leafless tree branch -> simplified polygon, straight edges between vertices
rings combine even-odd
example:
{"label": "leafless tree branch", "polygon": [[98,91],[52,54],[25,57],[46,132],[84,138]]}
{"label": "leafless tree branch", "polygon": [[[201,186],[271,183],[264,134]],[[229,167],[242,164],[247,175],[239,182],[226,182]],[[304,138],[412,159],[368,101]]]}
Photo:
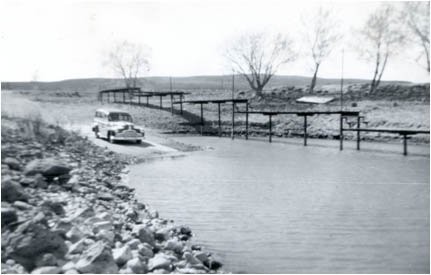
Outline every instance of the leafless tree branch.
{"label": "leafless tree branch", "polygon": [[306,42],[306,46],[309,50],[314,64],[314,74],[311,82],[309,91],[312,93],[315,87],[319,68],[322,63],[331,53],[338,42],[342,37],[342,36],[337,26],[338,23],[330,9],[319,8],[317,12],[305,15],[302,16],[302,22],[304,29],[303,33]]}
{"label": "leafless tree branch", "polygon": [[150,67],[149,58],[149,47],[136,44],[124,41],[116,44],[112,50],[108,55],[108,62],[111,66],[115,73],[122,77],[124,81],[127,88],[133,88],[137,86],[139,77],[142,74],[149,71]]}
{"label": "leafless tree branch", "polygon": [[371,82],[371,92],[375,91],[380,83],[381,78],[383,74],[390,56],[397,54],[401,50],[405,43],[405,36],[402,31],[400,31],[401,28],[397,19],[396,12],[392,4],[385,3],[369,16],[367,21],[359,34],[358,48],[357,48],[362,58],[375,64],[375,68],[372,81]]}
{"label": "leafless tree branch", "polygon": [[256,91],[257,96],[261,96],[263,89],[267,84],[275,73],[284,65],[294,60],[297,57],[293,50],[291,40],[280,34],[274,35],[270,35],[266,33],[248,33],[239,37],[226,49],[225,56],[230,63],[234,71],[242,75],[246,80],[254,91]]}
{"label": "leafless tree branch", "polygon": [[429,40],[430,32],[430,2],[403,2],[403,8],[400,14],[400,20],[404,22],[407,29],[407,35],[410,41],[416,44],[422,48],[422,52],[416,59],[419,64],[424,64],[419,62],[425,55],[425,67],[428,72],[430,72],[430,56],[429,52],[430,46],[430,38]]}

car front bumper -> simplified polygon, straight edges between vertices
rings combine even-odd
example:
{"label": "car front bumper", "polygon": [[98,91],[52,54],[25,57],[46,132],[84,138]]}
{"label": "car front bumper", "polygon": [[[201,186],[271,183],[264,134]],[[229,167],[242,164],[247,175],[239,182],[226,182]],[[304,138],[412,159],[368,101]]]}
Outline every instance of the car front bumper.
{"label": "car front bumper", "polygon": [[113,136],[110,138],[116,141],[131,141],[142,140],[145,138],[143,137],[123,137]]}

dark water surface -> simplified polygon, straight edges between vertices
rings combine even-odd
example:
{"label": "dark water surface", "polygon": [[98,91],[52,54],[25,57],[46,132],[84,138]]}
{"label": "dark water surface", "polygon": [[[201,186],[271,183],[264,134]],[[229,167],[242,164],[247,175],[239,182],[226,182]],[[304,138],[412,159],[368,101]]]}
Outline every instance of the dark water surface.
{"label": "dark water surface", "polygon": [[[213,148],[205,151],[194,152],[183,158],[155,161],[130,167],[130,184],[136,188],[138,197],[158,211],[162,217],[173,219],[178,223],[190,225],[194,233],[194,242],[203,245],[224,263],[226,271],[258,273],[429,273],[429,217],[430,213],[429,196],[429,146],[410,149],[426,155],[404,157],[400,152],[401,146],[386,146],[390,152],[357,151],[350,149],[339,152],[333,144],[305,147],[293,144],[270,143],[209,137],[183,137],[176,140]],[[369,148],[384,149],[386,145],[371,144]]]}

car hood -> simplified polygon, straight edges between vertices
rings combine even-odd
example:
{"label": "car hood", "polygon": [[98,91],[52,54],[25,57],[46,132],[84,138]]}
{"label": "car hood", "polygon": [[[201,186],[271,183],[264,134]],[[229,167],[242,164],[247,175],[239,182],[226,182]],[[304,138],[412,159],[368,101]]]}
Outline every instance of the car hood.
{"label": "car hood", "polygon": [[133,128],[134,129],[138,129],[142,131],[143,130],[139,127],[130,122],[110,122],[109,126],[111,129],[120,130],[125,128],[129,128],[129,129]]}

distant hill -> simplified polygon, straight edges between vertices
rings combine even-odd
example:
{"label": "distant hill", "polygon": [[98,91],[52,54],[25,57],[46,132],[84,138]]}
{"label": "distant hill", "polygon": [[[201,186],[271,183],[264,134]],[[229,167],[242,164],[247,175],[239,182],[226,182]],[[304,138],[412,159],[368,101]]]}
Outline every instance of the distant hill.
{"label": "distant hill", "polygon": [[[98,78],[89,78],[87,79],[73,79],[50,82],[2,82],[0,87],[4,90],[53,90],[87,92],[97,91],[105,89],[124,87],[122,79]],[[172,77],[173,90],[229,90],[232,86],[232,75],[225,75],[223,76],[201,76],[179,77]],[[285,86],[300,86],[309,85],[311,78],[302,76],[293,76],[275,75],[265,88],[268,89]],[[170,77],[147,77],[140,79],[140,86],[145,90],[170,90]],[[250,88],[244,78],[239,75],[235,75],[235,88],[238,90],[247,90]],[[340,83],[340,79],[331,79],[319,78],[317,82],[317,86],[324,85],[335,85]],[[359,79],[344,79],[344,84],[367,83],[371,80]],[[410,82],[400,81],[390,81],[383,83],[400,84],[410,84]]]}

